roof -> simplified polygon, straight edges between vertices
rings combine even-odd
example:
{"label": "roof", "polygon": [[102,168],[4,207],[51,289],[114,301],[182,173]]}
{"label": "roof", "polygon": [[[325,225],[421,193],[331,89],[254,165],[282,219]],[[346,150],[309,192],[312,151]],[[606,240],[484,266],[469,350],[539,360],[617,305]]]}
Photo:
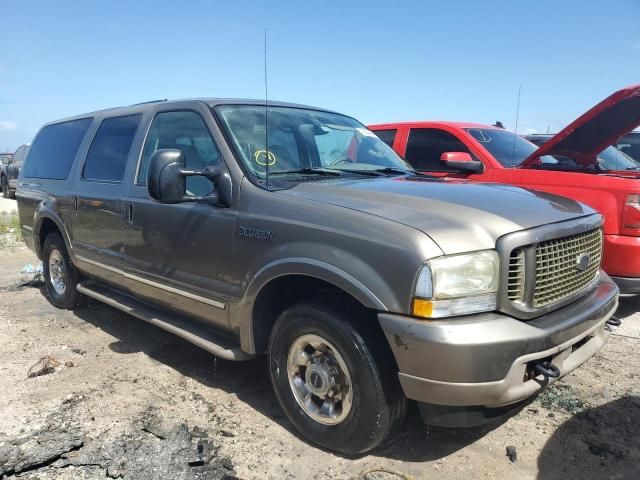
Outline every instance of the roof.
{"label": "roof", "polygon": [[[49,122],[45,125],[55,124],[78,119],[96,116],[109,116],[124,115],[143,112],[154,109],[158,104],[169,105],[177,105],[182,107],[186,106],[190,103],[203,103],[211,107],[215,107],[221,105],[255,105],[264,106],[265,100],[261,99],[222,98],[194,98],[190,99],[166,100],[157,100],[139,103],[126,106],[116,107],[89,112],[60,119]],[[303,108],[313,110],[336,113],[330,110],[326,109],[288,102],[267,100],[270,107],[280,107]]]}
{"label": "roof", "polygon": [[456,128],[478,128],[495,129],[500,128],[490,125],[468,122],[445,121],[435,120],[419,120],[417,121],[392,122],[381,124],[372,124],[367,126],[371,128],[390,128],[402,126],[448,126]]}

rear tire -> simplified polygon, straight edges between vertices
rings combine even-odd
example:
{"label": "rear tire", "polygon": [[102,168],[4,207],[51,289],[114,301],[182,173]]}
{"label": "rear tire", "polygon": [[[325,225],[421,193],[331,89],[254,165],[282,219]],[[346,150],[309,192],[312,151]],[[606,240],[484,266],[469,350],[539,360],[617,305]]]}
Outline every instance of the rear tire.
{"label": "rear tire", "polygon": [[55,233],[50,233],[46,238],[43,245],[43,270],[46,295],[50,303],[58,308],[65,309],[73,309],[81,304],[83,297],[76,289],[80,276],[70,260],[65,244],[59,234]]}
{"label": "rear tire", "polygon": [[9,191],[7,181],[5,176],[3,175],[0,179],[1,189],[2,187],[2,193],[5,198],[9,198]]}
{"label": "rear tire", "polygon": [[8,197],[6,197],[10,199],[14,199],[16,198],[15,194],[15,190],[13,190],[7,187],[8,193]]}
{"label": "rear tire", "polygon": [[269,367],[272,384],[279,402],[288,418],[308,440],[325,448],[351,455],[365,452],[379,445],[385,438],[404,418],[407,401],[399,385],[396,364],[382,334],[365,323],[376,319],[358,319],[362,312],[315,304],[297,304],[284,311],[277,320],[271,334],[269,344]]}

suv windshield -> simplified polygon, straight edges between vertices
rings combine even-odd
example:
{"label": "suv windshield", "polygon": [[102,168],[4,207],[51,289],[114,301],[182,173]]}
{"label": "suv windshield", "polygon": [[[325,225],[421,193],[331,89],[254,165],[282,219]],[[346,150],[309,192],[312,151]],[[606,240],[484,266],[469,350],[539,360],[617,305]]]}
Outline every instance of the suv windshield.
{"label": "suv windshield", "polygon": [[357,172],[370,173],[380,170],[385,173],[401,173],[414,170],[386,144],[364,126],[352,118],[334,113],[298,108],[269,106],[266,112],[267,124],[265,129],[265,107],[254,105],[225,105],[216,108],[246,168],[257,178],[264,179],[267,171],[280,177],[287,175],[318,173],[330,171],[340,174]]}

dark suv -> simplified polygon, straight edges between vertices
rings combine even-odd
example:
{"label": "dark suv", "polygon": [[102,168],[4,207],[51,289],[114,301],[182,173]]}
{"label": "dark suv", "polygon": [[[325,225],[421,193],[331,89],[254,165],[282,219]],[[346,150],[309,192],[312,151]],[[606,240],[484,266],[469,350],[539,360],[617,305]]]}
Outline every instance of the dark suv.
{"label": "dark suv", "polygon": [[15,192],[21,167],[29,146],[27,143],[19,147],[11,157],[8,157],[6,163],[3,160],[3,166],[0,172],[0,185],[2,189],[3,196],[6,198],[15,198]]}
{"label": "dark suv", "polygon": [[403,418],[408,398],[418,401],[424,421],[450,425],[477,424],[517,408],[551,382],[577,368],[603,346],[609,335],[607,321],[617,307],[617,287],[601,269],[602,216],[576,201],[510,186],[448,182],[416,173],[384,143],[355,119],[329,111],[285,103],[205,99],[144,104],[86,114],[44,125],[31,145],[17,188],[18,206],[23,238],[44,262],[45,291],[53,306],[74,309],[85,294],[167,330],[226,360],[244,360],[266,352],[274,391],[288,418],[308,439],[324,447],[348,453],[364,452],[380,443]]}

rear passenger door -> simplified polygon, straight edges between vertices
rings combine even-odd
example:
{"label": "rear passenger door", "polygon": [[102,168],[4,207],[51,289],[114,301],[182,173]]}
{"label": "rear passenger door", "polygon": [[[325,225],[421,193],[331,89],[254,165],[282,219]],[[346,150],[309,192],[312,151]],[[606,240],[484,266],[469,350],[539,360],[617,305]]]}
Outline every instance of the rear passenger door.
{"label": "rear passenger door", "polygon": [[[142,151],[131,194],[125,201],[126,219],[125,226],[125,262],[130,273],[128,286],[136,295],[153,303],[191,314],[207,323],[225,328],[228,324],[227,301],[233,290],[232,275],[235,208],[222,208],[206,203],[161,204],[149,198],[147,187],[147,177],[150,158],[158,149],[179,149],[184,153],[187,169],[200,170],[208,166],[225,165],[205,119],[213,120],[210,113],[204,109],[198,110],[193,109],[157,111],[150,125]],[[187,178],[187,195],[204,196],[214,187],[205,177]]]}
{"label": "rear passenger door", "polygon": [[140,114],[103,118],[92,141],[80,170],[75,192],[71,197],[73,236],[73,245],[77,257],[86,262],[92,263],[98,262],[99,267],[122,264],[123,246],[122,242],[124,215],[122,198],[124,193],[123,180],[125,168],[131,154],[131,148],[141,120]]}

